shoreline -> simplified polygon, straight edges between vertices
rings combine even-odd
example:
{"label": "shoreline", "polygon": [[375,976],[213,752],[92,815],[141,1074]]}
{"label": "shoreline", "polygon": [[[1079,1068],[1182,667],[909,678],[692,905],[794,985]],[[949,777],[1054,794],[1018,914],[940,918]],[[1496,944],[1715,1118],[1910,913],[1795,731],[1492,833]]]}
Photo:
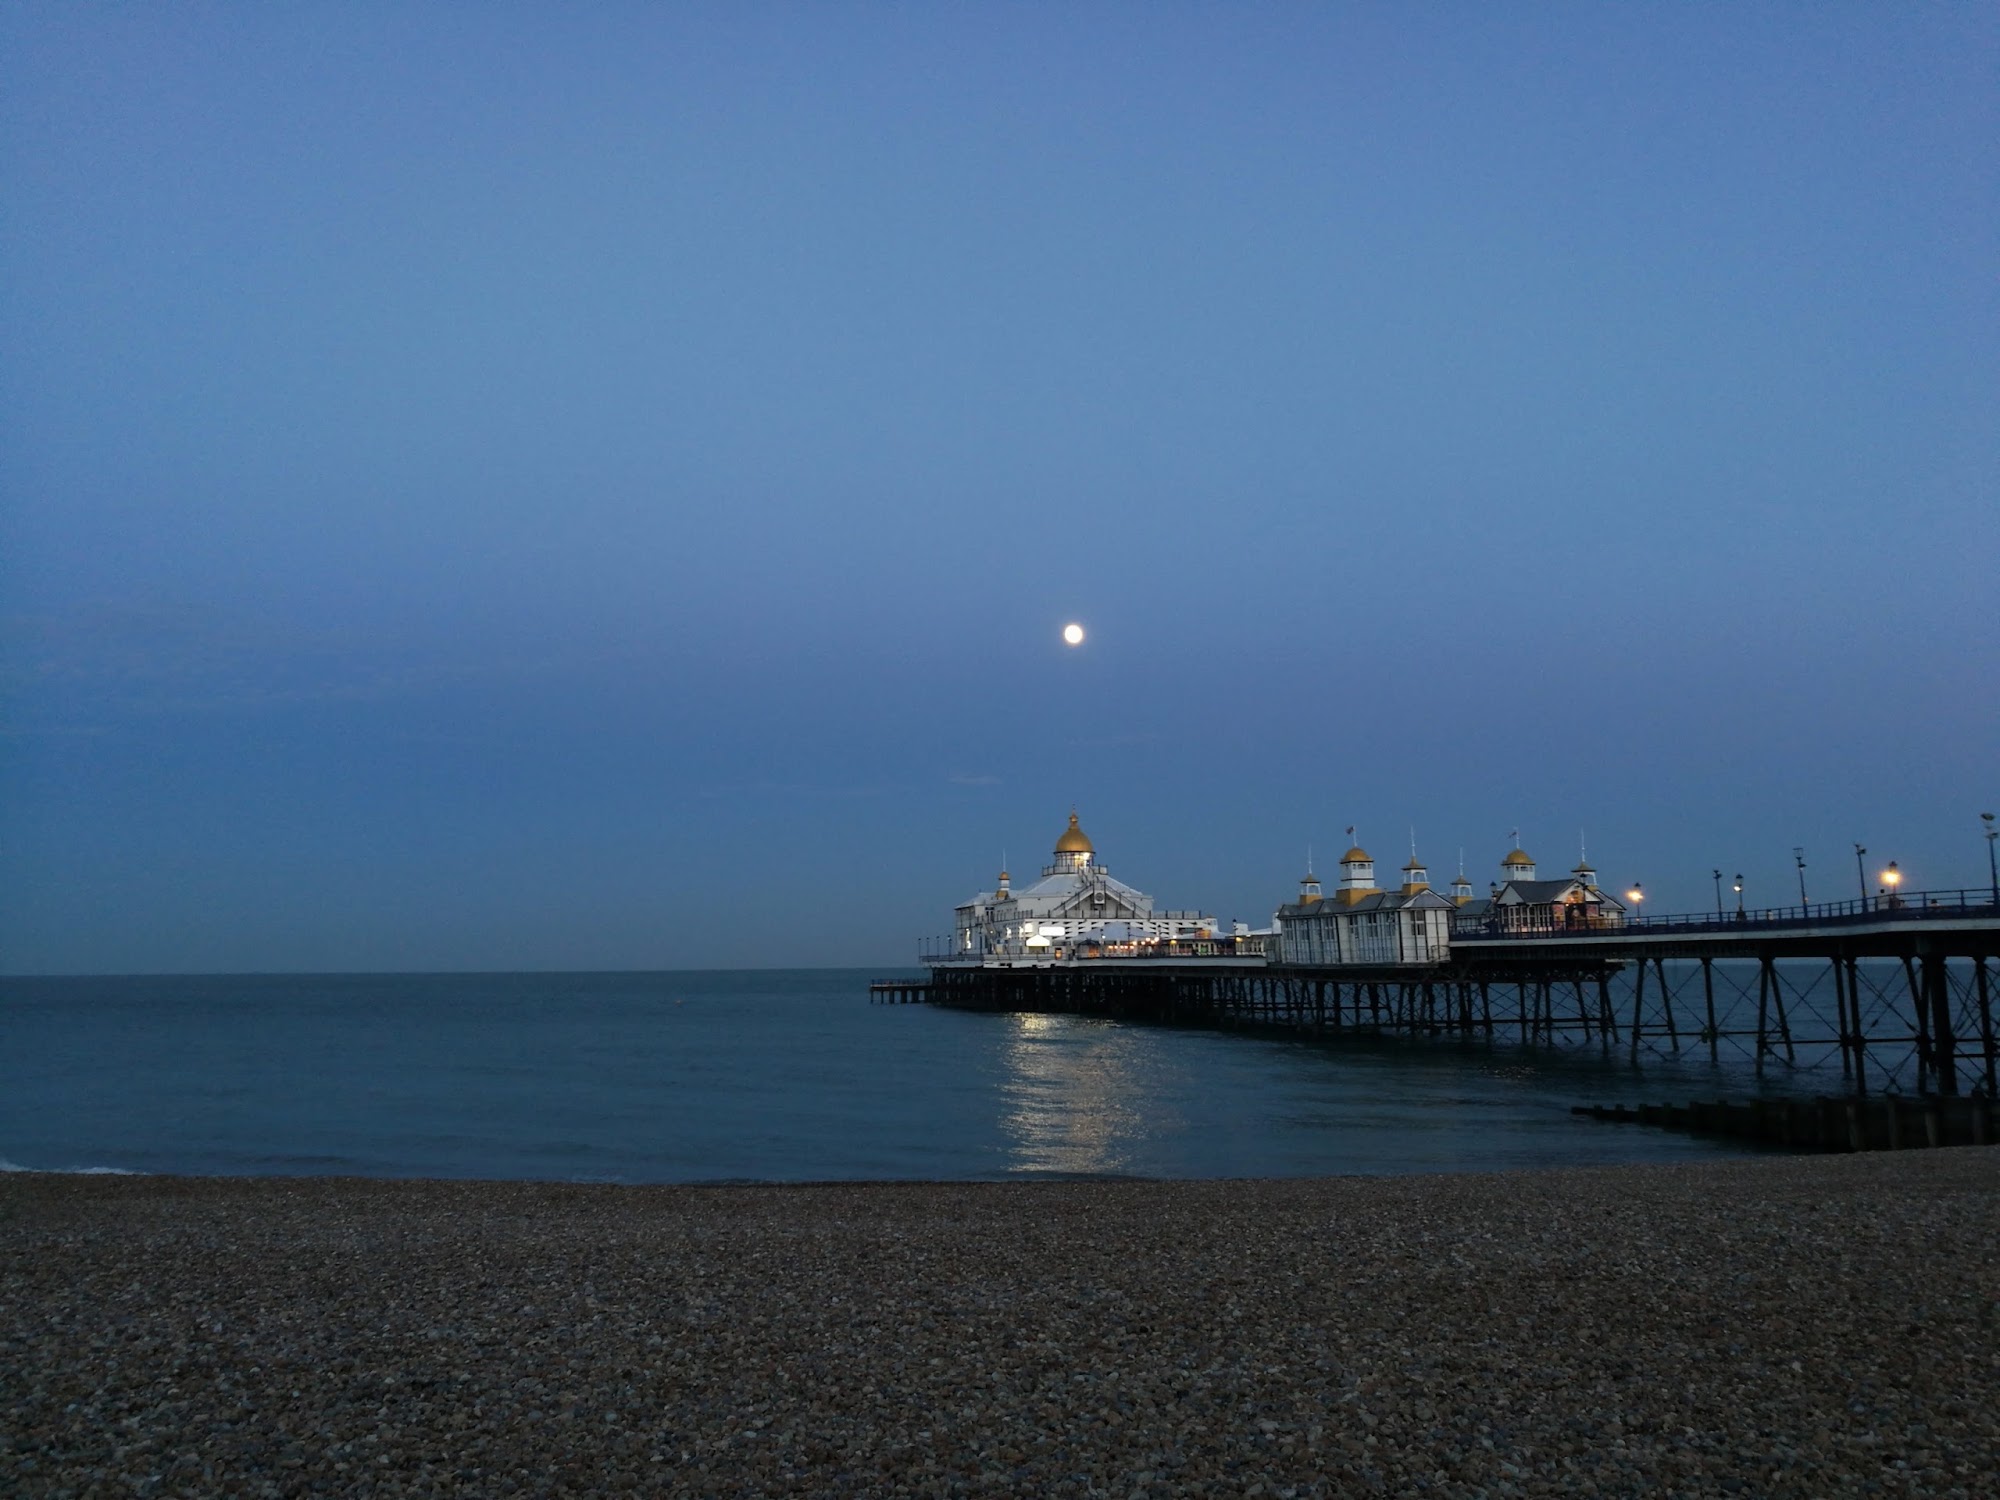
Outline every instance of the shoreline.
{"label": "shoreline", "polygon": [[159,1184],[314,1185],[359,1189],[405,1186],[410,1188],[520,1190],[583,1190],[625,1193],[906,1189],[1022,1189],[1038,1187],[1137,1186],[1168,1188],[1200,1186],[1280,1186],[1305,1183],[1442,1182],[1461,1179],[1534,1178],[1558,1174],[1596,1174],[1783,1160],[1829,1159],[1858,1153],[1809,1152],[1773,1146],[1761,1151],[1743,1151],[1704,1158],[1630,1163],[1596,1163],[1306,1176],[1169,1178],[1122,1174],[1065,1173],[1040,1170],[1002,1177],[815,1179],[739,1178],[644,1182],[580,1178],[407,1177],[348,1174],[215,1174],[167,1173],[103,1167],[46,1169],[17,1166],[0,1167],[0,1185],[14,1179],[139,1181]]}
{"label": "shoreline", "polygon": [[1396,1177],[708,1184],[602,1184],[435,1179],[184,1177],[23,1172],[0,1175],[0,1409],[20,1494],[153,1485],[158,1492],[861,1494],[1537,1493],[1979,1494],[2000,1435],[1989,1392],[2000,1373],[2000,1147]]}

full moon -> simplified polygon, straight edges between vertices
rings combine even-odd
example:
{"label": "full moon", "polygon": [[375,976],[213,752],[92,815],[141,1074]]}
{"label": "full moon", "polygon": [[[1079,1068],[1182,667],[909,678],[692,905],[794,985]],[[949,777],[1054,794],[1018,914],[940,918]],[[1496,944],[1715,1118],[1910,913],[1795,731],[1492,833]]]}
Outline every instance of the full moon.
{"label": "full moon", "polygon": [[1070,623],[1065,626],[1062,632],[1063,639],[1069,646],[1074,647],[1082,643],[1085,637],[1085,632],[1082,626],[1076,623]]}

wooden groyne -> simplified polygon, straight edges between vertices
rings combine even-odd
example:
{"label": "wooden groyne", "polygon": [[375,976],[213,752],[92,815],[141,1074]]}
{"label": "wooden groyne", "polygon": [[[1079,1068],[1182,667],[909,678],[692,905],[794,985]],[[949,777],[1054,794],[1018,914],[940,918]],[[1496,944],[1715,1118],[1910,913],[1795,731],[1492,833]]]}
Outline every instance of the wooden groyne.
{"label": "wooden groyne", "polygon": [[1872,1098],[1849,1097],[1785,1098],[1618,1106],[1575,1106],[1571,1114],[1614,1123],[1632,1123],[1698,1135],[1759,1142],[1801,1150],[1856,1152],[1990,1144],[1995,1140],[1995,1101],[1982,1096],[1962,1097],[1879,1095]]}

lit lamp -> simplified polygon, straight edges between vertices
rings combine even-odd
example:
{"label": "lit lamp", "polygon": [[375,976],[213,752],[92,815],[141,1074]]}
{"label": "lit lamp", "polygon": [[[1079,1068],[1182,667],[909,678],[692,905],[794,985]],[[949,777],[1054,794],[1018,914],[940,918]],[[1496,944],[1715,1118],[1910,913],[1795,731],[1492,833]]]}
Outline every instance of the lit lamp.
{"label": "lit lamp", "polygon": [[1737,915],[1740,921],[1745,915],[1745,910],[1742,895],[1744,887],[1742,874],[1739,872],[1735,875],[1732,887],[1737,899]]}
{"label": "lit lamp", "polygon": [[1896,861],[1891,860],[1881,876],[1883,887],[1893,905],[1896,900],[1896,893],[1901,881],[1902,877]]}
{"label": "lit lamp", "polygon": [[1640,906],[1644,898],[1642,883],[1636,882],[1626,894],[1628,899],[1631,903],[1635,919],[1638,917]]}

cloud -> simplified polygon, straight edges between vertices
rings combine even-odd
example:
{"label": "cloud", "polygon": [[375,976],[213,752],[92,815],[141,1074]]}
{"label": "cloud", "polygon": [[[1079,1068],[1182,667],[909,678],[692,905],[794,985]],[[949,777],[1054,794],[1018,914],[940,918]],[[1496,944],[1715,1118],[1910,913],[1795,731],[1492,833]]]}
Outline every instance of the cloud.
{"label": "cloud", "polygon": [[347,632],[300,630],[188,603],[134,603],[93,606],[62,616],[15,617],[0,623],[0,685],[17,692],[48,687],[85,700],[98,711],[156,712],[338,698],[375,698],[401,689],[417,673],[379,648],[372,651]]}
{"label": "cloud", "polygon": [[947,779],[951,784],[969,787],[986,787],[1002,785],[1002,779],[996,776],[981,774],[961,774],[952,774]]}
{"label": "cloud", "polygon": [[718,783],[695,788],[694,794],[706,800],[739,800],[746,797],[758,799],[768,798],[855,799],[881,797],[893,789],[883,785],[835,784],[797,782],[758,781],[743,783]]}
{"label": "cloud", "polygon": [[1162,736],[1152,731],[1126,734],[1091,737],[1073,737],[1066,742],[1073,748],[1084,749],[1116,749],[1150,745],[1162,742]]}
{"label": "cloud", "polygon": [[624,659],[626,652],[444,652],[380,630],[332,628],[226,611],[199,603],[140,601],[96,604],[62,614],[0,618],[0,692],[59,706],[62,714],[102,722],[137,716],[212,712],[302,703],[369,702],[422,695],[447,683],[483,678],[555,677],[574,672],[582,663]]}

